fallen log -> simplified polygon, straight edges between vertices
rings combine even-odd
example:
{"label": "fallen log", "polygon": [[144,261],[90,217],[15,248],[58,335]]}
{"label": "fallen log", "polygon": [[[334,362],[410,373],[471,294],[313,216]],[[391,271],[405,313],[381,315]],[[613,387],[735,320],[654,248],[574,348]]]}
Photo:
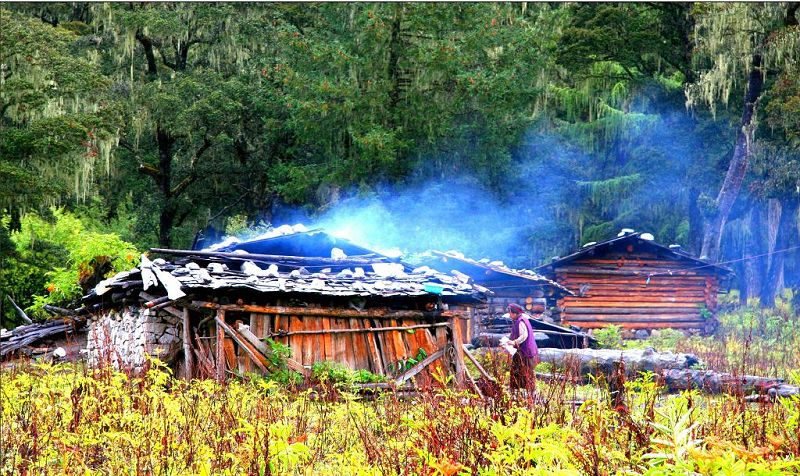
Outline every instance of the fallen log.
{"label": "fallen log", "polygon": [[576,371],[582,374],[609,374],[614,371],[614,363],[623,360],[626,365],[626,374],[628,378],[636,378],[640,372],[651,372],[658,373],[663,369],[688,369],[694,365],[699,364],[700,360],[694,354],[677,354],[670,352],[657,352],[653,348],[626,350],[588,349],[562,349],[547,348],[539,350],[539,355],[542,362],[550,362],[559,366],[568,363],[575,367]]}
{"label": "fallen log", "polygon": [[780,378],[746,375],[736,375],[708,370],[697,370],[690,367],[700,363],[696,356],[689,354],[678,354],[670,352],[658,352],[651,348],[637,350],[554,349],[539,349],[541,362],[551,362],[555,367],[567,369],[564,373],[545,374],[537,372],[537,377],[549,380],[557,379],[578,380],[582,381],[589,375],[609,377],[614,372],[619,362],[624,362],[626,380],[639,378],[641,372],[653,372],[668,391],[673,392],[695,389],[712,394],[729,394],[738,395],[759,394],[774,398],[784,398],[800,394],[800,387],[787,384]]}
{"label": "fallen log", "polygon": [[691,389],[695,389],[714,394],[728,393],[735,394],[759,394],[782,398],[800,394],[800,387],[786,384],[783,379],[748,375],[737,376],[732,374],[716,372],[709,370],[675,369],[665,369],[660,373],[665,385],[669,391],[679,391]]}

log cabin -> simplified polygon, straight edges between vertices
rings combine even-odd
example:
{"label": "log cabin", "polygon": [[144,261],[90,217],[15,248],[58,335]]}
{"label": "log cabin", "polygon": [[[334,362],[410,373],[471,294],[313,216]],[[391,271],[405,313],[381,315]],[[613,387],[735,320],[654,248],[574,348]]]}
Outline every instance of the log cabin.
{"label": "log cabin", "polygon": [[579,348],[595,344],[594,339],[583,333],[555,324],[552,318],[552,313],[561,297],[574,294],[569,289],[531,270],[510,268],[500,261],[493,261],[489,259],[473,260],[456,251],[443,252],[432,250],[412,258],[414,263],[422,263],[441,272],[457,273],[468,277],[473,282],[492,291],[485,303],[464,306],[464,312],[470,316],[467,338],[474,346],[495,346],[500,337],[510,332],[511,321],[506,312],[508,304],[515,303],[521,306],[534,318],[530,323],[536,332],[535,338],[539,347],[568,348]]}
{"label": "log cabin", "polygon": [[717,295],[727,284],[733,272],[728,268],[699,259],[681,251],[677,245],[666,246],[655,242],[651,234],[625,229],[617,237],[597,243],[587,243],[579,250],[567,256],[554,258],[551,263],[537,268],[537,271],[571,290],[574,294],[564,295],[558,299],[557,308],[561,323],[588,329],[605,327],[613,324],[629,330],[649,330],[665,328],[681,329],[692,332],[711,333],[716,325]]}
{"label": "log cabin", "polygon": [[[398,385],[413,377],[429,376],[437,368],[461,378],[465,375],[463,357],[464,318],[457,307],[483,302],[491,291],[453,275],[426,268],[412,269],[397,261],[318,231],[301,231],[203,250],[150,250],[174,260],[143,258],[139,267],[99,283],[84,299],[78,314],[88,315],[87,356],[91,364],[107,363],[139,372],[146,364],[148,354],[168,362],[182,377],[214,377],[221,380],[232,374],[251,372],[268,373],[275,370],[269,340],[288,346],[290,354],[286,361],[291,369],[307,375],[314,362],[332,361],[394,379]],[[280,250],[318,256],[278,255],[259,252]],[[344,250],[361,254],[348,256]]]}

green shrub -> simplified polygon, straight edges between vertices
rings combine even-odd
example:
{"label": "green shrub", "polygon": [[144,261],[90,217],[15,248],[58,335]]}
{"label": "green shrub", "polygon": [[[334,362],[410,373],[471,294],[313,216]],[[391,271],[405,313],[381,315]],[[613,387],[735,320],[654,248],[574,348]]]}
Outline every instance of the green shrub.
{"label": "green shrub", "polygon": [[648,340],[651,346],[659,350],[670,349],[674,349],[677,344],[687,338],[682,331],[670,328],[666,328],[652,334]]}
{"label": "green shrub", "polygon": [[304,382],[304,377],[300,373],[290,369],[280,369],[279,371],[273,372],[267,376],[267,380],[274,382],[281,385],[291,387],[299,385]]}
{"label": "green shrub", "polygon": [[336,362],[326,361],[316,363],[312,366],[311,373],[311,379],[323,383],[328,383],[336,385],[350,385],[355,384],[381,382],[386,380],[382,376],[374,374],[366,370],[362,369],[354,371],[343,364]]}
{"label": "green shrub", "polygon": [[593,335],[601,348],[614,349],[620,349],[623,345],[621,327],[617,325],[610,325],[608,326],[594,331]]}
{"label": "green shrub", "polygon": [[271,353],[267,356],[270,363],[273,367],[283,370],[287,368],[287,360],[291,357],[292,353],[290,348],[288,345],[281,343],[269,338],[264,339],[264,341],[271,349]]}
{"label": "green shrub", "polygon": [[[38,274],[46,279],[45,289],[38,289],[48,293],[34,296],[33,303],[27,310],[35,317],[48,317],[43,308],[47,304],[71,304],[97,282],[118,272],[130,269],[137,264],[140,254],[133,245],[122,240],[116,234],[102,233],[87,230],[81,220],[63,209],[52,208],[52,221],[30,212],[22,217],[20,230],[9,233],[18,260],[8,264],[21,269],[32,265]],[[22,270],[21,277],[29,280],[29,271]],[[12,274],[9,281],[17,279]],[[6,219],[4,227],[8,224]]]}

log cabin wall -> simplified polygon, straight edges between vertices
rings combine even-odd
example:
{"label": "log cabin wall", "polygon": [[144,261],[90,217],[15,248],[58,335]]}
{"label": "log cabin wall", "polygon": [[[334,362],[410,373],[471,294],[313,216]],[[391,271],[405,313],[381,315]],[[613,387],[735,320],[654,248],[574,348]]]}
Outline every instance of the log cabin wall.
{"label": "log cabin wall", "polygon": [[[288,345],[292,352],[292,358],[305,366],[310,366],[317,362],[334,361],[345,365],[353,370],[364,369],[376,374],[387,375],[396,374],[401,362],[419,358],[421,348],[426,356],[445,346],[447,342],[447,321],[432,322],[428,320],[403,318],[393,319],[374,319],[281,315],[250,314],[250,325],[253,333],[262,338],[271,336],[275,341]],[[386,327],[397,328],[436,325],[436,327],[374,332],[362,330]],[[336,333],[323,333],[337,330],[342,332]]]}
{"label": "log cabin wall", "polygon": [[[409,367],[408,360],[414,359],[411,364],[444,349],[454,342],[464,342],[463,338],[454,340],[452,334],[466,335],[466,322],[457,311],[434,317],[424,316],[357,316],[357,312],[351,310],[314,308],[314,315],[301,315],[290,313],[243,312],[229,309],[224,312],[224,321],[233,329],[238,328],[239,323],[249,325],[249,330],[260,339],[270,338],[290,347],[292,359],[307,368],[318,362],[331,361],[340,363],[354,370],[364,369],[379,375],[396,376]],[[256,364],[242,347],[235,344],[229,336],[224,336],[221,354],[214,347],[213,354],[224,355],[225,367],[243,372],[259,371]],[[438,370],[449,372],[449,356],[429,364],[419,375],[426,378]]]}
{"label": "log cabin wall", "polygon": [[557,301],[562,323],[587,328],[597,328],[614,324],[627,329],[651,329],[666,328],[691,329],[706,332],[710,331],[717,306],[717,294],[719,290],[719,278],[712,268],[697,269],[697,262],[662,258],[655,253],[635,250],[629,245],[627,249],[605,252],[596,257],[584,257],[554,268],[556,280],[575,292],[578,296],[566,296]]}

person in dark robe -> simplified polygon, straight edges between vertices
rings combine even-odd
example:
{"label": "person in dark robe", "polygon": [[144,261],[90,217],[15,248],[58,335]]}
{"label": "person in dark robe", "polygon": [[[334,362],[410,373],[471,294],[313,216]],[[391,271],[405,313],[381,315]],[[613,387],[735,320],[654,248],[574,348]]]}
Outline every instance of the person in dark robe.
{"label": "person in dark robe", "polygon": [[518,350],[512,357],[510,376],[510,384],[512,389],[532,389],[534,384],[534,367],[539,363],[538,348],[535,341],[534,332],[530,323],[530,317],[521,306],[513,303],[508,305],[507,309],[512,320],[512,325],[509,343]]}

